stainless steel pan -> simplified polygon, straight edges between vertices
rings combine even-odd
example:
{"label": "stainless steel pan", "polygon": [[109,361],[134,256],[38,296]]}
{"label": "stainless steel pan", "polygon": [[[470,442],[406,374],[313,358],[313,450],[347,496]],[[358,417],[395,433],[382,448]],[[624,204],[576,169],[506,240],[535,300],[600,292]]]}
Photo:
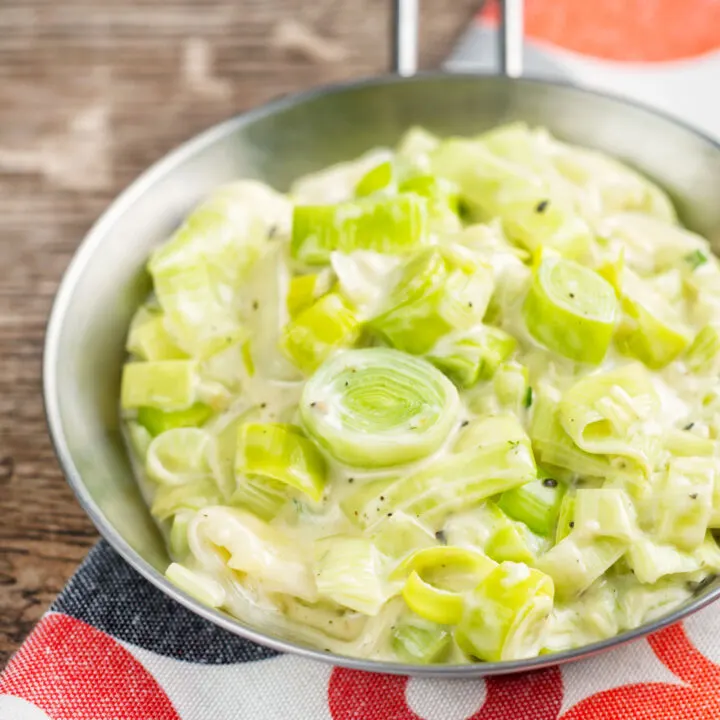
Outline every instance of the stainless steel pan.
{"label": "stainless steel pan", "polygon": [[171,585],[162,575],[169,561],[163,543],[138,492],[120,436],[118,410],[119,382],[125,334],[132,314],[150,287],[142,268],[151,248],[167,237],[194,202],[213,187],[237,177],[256,177],[282,189],[296,176],[357,155],[376,145],[392,145],[409,126],[419,124],[440,135],[475,134],[503,122],[518,120],[545,127],[563,140],[599,149],[624,159],[669,190],[685,223],[720,245],[720,146],[698,132],[670,118],[624,100],[554,82],[519,77],[521,69],[521,9],[519,0],[506,0],[501,47],[503,76],[434,73],[415,75],[417,0],[396,0],[395,75],[324,88],[277,101],[224,122],[195,137],[150,168],[117,199],[84,239],[60,286],[48,325],[44,362],[44,393],[48,422],[59,460],[77,497],[101,533],[135,569],[167,595],[199,615],[233,633],[280,650],[349,667],[400,674],[466,677],[516,672],[579,659],[653,631],[678,620],[720,596],[720,580],[703,587],[692,600],[665,617],[617,637],[573,651],[525,661],[454,666],[420,667],[347,658],[305,647],[262,632],[204,606]]}

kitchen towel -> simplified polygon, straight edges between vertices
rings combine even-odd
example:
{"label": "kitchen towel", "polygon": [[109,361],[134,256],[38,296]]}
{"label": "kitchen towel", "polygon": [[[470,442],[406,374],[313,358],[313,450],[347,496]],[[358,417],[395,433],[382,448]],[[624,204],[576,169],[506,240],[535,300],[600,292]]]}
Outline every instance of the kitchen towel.
{"label": "kitchen towel", "polygon": [[140,577],[103,540],[89,555],[63,593],[11,661],[0,681],[0,720],[626,720],[717,720],[720,716],[720,608],[710,606],[678,625],[587,660],[526,674],[474,680],[436,680],[372,674],[327,665],[276,652],[237,637],[201,619],[175,603]]}
{"label": "kitchen towel", "polygon": [[[100,542],[0,677],[0,720],[624,720],[717,720],[720,716],[720,607],[708,607],[683,623],[584,661],[523,675],[459,681],[426,680],[368,674],[283,655],[231,635],[173,603],[129,567],[105,542]],[[720,139],[720,108],[716,91],[720,85],[720,3],[716,0],[526,0],[526,67],[529,74],[563,79],[643,101]],[[450,70],[492,69],[498,8],[490,2],[468,30],[447,65]]]}

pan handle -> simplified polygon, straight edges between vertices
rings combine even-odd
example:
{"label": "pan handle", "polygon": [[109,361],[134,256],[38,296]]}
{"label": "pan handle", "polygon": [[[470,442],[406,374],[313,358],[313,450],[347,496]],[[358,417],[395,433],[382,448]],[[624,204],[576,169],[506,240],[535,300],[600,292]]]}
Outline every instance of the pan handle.
{"label": "pan handle", "polygon": [[[392,37],[392,71],[401,76],[406,77],[414,75],[417,70],[419,17],[418,6],[419,0],[393,0]],[[523,0],[499,0],[501,7],[501,19],[499,32],[498,53],[499,70],[502,75],[513,78],[521,76],[523,60]]]}

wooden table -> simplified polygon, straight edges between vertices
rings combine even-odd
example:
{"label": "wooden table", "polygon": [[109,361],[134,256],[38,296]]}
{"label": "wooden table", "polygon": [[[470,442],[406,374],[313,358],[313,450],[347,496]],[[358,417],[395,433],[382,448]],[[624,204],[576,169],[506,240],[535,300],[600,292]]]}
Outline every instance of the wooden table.
{"label": "wooden table", "polygon": [[[59,469],[46,432],[41,399],[41,357],[45,320],[61,274],[86,231],[120,189],[175,145],[209,125],[277,96],[323,83],[380,73],[388,66],[387,34],[390,0],[154,0],[3,0],[0,8],[0,668],[36,622],[98,536],[76,502]],[[478,5],[478,0],[424,0],[421,66],[438,66]]]}

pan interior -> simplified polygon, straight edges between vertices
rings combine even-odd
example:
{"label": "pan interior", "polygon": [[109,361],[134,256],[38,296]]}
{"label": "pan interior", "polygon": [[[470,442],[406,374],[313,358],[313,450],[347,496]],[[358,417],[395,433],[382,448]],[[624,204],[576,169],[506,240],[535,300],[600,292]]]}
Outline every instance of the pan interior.
{"label": "pan interior", "polygon": [[[258,178],[281,190],[295,177],[356,156],[374,146],[394,144],[408,127],[419,124],[442,136],[473,135],[514,119],[545,127],[559,139],[600,150],[620,158],[654,179],[671,194],[684,223],[720,248],[720,148],[692,130],[635,105],[566,86],[528,80],[512,81],[495,77],[430,75],[407,80],[379,79],[284,100],[235,118],[210,130],[166,157],[125,192],[91,231],[74,260],[62,284],[48,330],[45,363],[45,389],[48,418],[60,459],[73,487],[103,534],[143,573],[167,592],[178,595],[160,575],[169,561],[164,546],[136,486],[120,436],[117,407],[124,338],[132,314],[150,288],[143,267],[151,248],[163,241],[200,196],[219,184],[239,177]],[[246,636],[241,624],[183,598],[194,610]],[[720,592],[717,581],[701,589],[696,599],[679,613]],[[477,675],[502,669],[474,665],[465,669]],[[457,674],[457,668],[434,669],[435,674]],[[371,662],[361,666],[400,672]],[[289,648],[276,640],[275,647]]]}

